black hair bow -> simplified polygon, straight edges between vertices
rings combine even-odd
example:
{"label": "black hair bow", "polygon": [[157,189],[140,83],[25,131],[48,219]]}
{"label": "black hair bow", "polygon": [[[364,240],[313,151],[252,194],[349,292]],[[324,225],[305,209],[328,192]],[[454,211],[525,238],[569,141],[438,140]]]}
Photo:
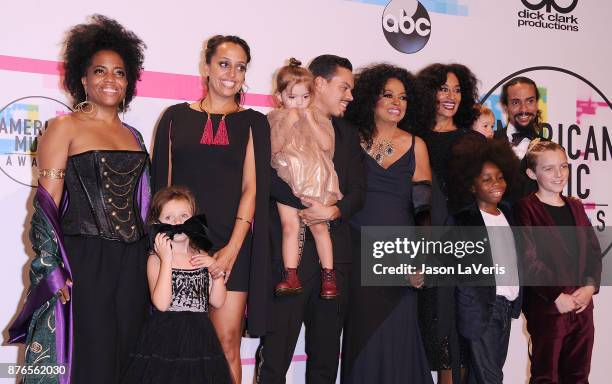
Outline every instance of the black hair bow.
{"label": "black hair bow", "polygon": [[150,226],[149,231],[149,241],[150,249],[154,249],[155,238],[158,233],[165,233],[171,240],[177,234],[182,233],[186,234],[190,239],[192,246],[207,252],[212,248],[213,244],[209,237],[209,232],[205,215],[204,214],[193,216],[182,224],[174,225],[163,223],[155,223]]}

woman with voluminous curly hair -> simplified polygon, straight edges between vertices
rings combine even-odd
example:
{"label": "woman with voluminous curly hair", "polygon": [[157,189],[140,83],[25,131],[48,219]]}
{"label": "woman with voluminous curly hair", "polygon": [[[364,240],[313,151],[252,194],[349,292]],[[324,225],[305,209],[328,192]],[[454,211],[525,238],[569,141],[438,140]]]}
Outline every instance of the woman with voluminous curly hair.
{"label": "woman with voluminous curly hair", "polygon": [[[412,117],[415,84],[414,77],[405,69],[387,64],[377,64],[365,68],[357,75],[353,95],[354,100],[348,107],[346,118],[359,127],[361,142],[365,155],[364,161],[367,183],[366,202],[362,210],[353,216],[350,221],[355,254],[353,258],[356,270],[360,270],[360,232],[362,226],[409,226],[430,224],[429,201],[431,194],[431,174],[426,146],[422,139],[400,128],[400,124],[408,123]],[[419,331],[416,305],[417,301],[416,292],[405,284],[403,275],[394,287],[365,287],[361,285],[359,272],[351,275],[348,315],[343,335],[342,383],[404,383],[409,378],[412,383],[433,383]],[[411,284],[419,288],[423,281],[413,279]]]}
{"label": "woman with voluminous curly hair", "polygon": [[[466,66],[459,64],[445,64],[435,63],[424,68],[417,74],[417,110],[414,130],[426,143],[432,170],[432,193],[431,216],[432,225],[439,226],[447,222],[449,215],[458,208],[448,204],[448,164],[452,148],[458,140],[467,133],[476,117],[475,105],[478,94],[476,77]],[[419,316],[425,347],[432,370],[439,371],[438,382],[442,384],[450,384],[453,380],[459,382],[459,366],[465,366],[466,346],[458,336],[454,327],[453,302],[453,291],[444,287],[435,287],[419,291]]]}
{"label": "woman with voluminous curly hair", "polygon": [[39,381],[40,377],[24,376],[25,383],[117,383],[136,342],[140,329],[149,310],[147,282],[145,270],[148,243],[144,224],[149,201],[148,155],[140,134],[120,120],[119,113],[127,108],[135,93],[136,84],[142,70],[144,43],[132,32],[127,30],[116,21],[101,15],[93,15],[87,23],[75,26],[67,34],[64,53],[65,87],[74,100],[74,112],[51,120],[38,145],[39,184],[35,200],[30,235],[36,255],[30,267],[31,286],[26,304],[10,330],[11,342],[25,342],[25,365],[65,366],[65,375],[59,370]]}
{"label": "woman with voluminous curly hair", "polygon": [[[432,221],[434,225],[443,225],[448,215],[448,210],[445,202],[448,196],[447,185],[448,163],[452,145],[470,129],[477,116],[477,112],[474,107],[478,96],[477,81],[476,77],[466,66],[459,64],[442,64],[436,63],[428,66],[420,71],[417,76],[417,92],[415,120],[412,127],[415,133],[424,139],[427,145],[434,179],[434,194],[432,210]],[[451,210],[458,208],[450,206]]]}

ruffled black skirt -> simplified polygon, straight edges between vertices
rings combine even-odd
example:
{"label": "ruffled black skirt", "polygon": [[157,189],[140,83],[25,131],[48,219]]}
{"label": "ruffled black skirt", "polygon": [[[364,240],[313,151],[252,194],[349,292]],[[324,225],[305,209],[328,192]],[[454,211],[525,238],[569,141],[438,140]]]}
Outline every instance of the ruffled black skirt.
{"label": "ruffled black skirt", "polygon": [[142,332],[136,352],[131,357],[131,361],[122,381],[123,384],[186,384],[197,383],[218,384],[231,383],[231,377],[228,364],[213,326],[207,313],[185,312],[160,312],[156,311],[146,324]]}

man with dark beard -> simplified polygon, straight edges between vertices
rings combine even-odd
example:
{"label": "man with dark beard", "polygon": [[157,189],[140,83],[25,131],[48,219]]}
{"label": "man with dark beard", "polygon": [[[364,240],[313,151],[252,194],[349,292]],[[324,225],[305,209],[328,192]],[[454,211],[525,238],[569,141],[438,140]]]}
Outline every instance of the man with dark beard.
{"label": "man with dark beard", "polygon": [[494,137],[508,140],[518,158],[522,160],[526,154],[530,141],[541,135],[540,128],[540,112],[538,109],[538,103],[540,96],[535,82],[529,78],[520,76],[512,79],[503,85],[500,99],[508,118],[508,124],[506,128],[496,131]]}
{"label": "man with dark beard", "polygon": [[540,122],[540,112],[538,108],[539,94],[536,83],[530,78],[520,76],[512,79],[503,85],[500,100],[508,118],[508,124],[506,128],[497,130],[494,134],[494,138],[508,141],[517,157],[521,160],[520,170],[513,190],[507,192],[505,199],[512,204],[537,189],[537,184],[528,178],[525,172],[526,168],[525,155],[531,141],[537,137],[541,137]]}

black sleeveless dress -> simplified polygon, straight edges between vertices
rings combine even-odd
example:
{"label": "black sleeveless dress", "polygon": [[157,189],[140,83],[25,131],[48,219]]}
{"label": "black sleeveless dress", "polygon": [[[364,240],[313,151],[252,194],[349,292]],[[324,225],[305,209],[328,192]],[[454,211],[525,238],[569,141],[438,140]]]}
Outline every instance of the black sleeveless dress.
{"label": "black sleeveless dress", "polygon": [[172,303],[166,312],[154,311],[153,315],[145,325],[136,352],[121,384],[231,384],[229,367],[213,326],[208,316],[209,302],[209,275],[207,267],[193,270],[172,269]]}
{"label": "black sleeveless dress", "polygon": [[367,185],[366,203],[361,211],[354,215],[350,222],[353,242],[353,271],[350,282],[349,307],[343,335],[342,383],[379,383],[392,384],[397,383],[428,384],[433,383],[418,326],[416,291],[409,287],[362,287],[360,280],[361,261],[360,248],[360,230],[362,226],[414,226],[412,203],[412,180],[415,169],[414,136],[412,147],[401,157],[387,169],[383,168],[371,157],[366,154],[364,162],[366,171]]}
{"label": "black sleeveless dress", "polygon": [[68,204],[62,210],[61,226],[64,237],[64,242],[73,277],[73,287],[72,291],[74,344],[71,382],[78,383],[114,383],[118,381],[129,360],[129,354],[134,351],[142,325],[150,309],[146,272],[147,242],[137,197],[137,186],[149,155],[140,151],[109,151],[95,150],[69,156],[66,167],[65,186]]}
{"label": "black sleeveless dress", "polygon": [[[195,195],[198,213],[206,214],[210,238],[214,245],[211,254],[225,246],[231,237],[241,199],[244,162],[248,142],[251,134],[254,149],[256,173],[256,206],[252,229],[245,238],[227,282],[227,290],[232,291],[248,292],[248,329],[251,335],[265,334],[266,325],[265,318],[268,295],[269,243],[268,225],[269,221],[270,149],[269,125],[265,115],[252,109],[247,109],[224,116],[229,145],[209,145],[200,143],[208,117],[206,113],[192,109],[188,103],[181,103],[169,107],[162,116],[156,131],[151,176],[153,194],[168,185],[170,173],[170,184],[187,186]],[[217,135],[222,115],[211,114],[213,136]]]}

